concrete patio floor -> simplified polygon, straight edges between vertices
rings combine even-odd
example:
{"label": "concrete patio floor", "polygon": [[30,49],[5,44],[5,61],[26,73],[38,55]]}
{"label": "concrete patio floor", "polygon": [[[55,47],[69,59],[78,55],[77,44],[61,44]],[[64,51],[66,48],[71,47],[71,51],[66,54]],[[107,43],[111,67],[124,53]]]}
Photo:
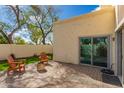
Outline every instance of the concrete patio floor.
{"label": "concrete patio floor", "polygon": [[110,76],[103,75],[100,71],[100,68],[83,65],[74,65],[70,64],[62,63],[51,61],[48,66],[45,67],[46,71],[41,73],[37,72],[37,68],[36,67],[37,63],[27,65],[26,68],[26,72],[23,74],[17,75],[10,77],[7,76],[5,71],[0,72],[0,87],[6,88],[58,88],[56,87],[63,88],[116,88],[121,87],[121,86],[118,80],[115,79]]}

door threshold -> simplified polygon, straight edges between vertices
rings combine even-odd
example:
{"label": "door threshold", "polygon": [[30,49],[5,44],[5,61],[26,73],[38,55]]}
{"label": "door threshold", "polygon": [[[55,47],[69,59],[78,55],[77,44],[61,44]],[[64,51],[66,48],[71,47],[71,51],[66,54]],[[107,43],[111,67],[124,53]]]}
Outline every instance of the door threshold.
{"label": "door threshold", "polygon": [[92,65],[89,64],[79,63],[80,65],[91,66],[89,67],[94,67],[102,69],[106,69],[108,67],[104,67]]}

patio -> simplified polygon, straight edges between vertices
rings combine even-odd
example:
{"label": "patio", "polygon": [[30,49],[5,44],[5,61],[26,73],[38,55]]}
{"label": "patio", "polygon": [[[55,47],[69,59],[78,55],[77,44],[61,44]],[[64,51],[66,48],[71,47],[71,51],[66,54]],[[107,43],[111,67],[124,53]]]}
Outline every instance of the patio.
{"label": "patio", "polygon": [[118,78],[105,75],[104,75],[100,72],[100,68],[93,67],[89,66],[81,65],[76,65],[64,63],[51,61],[47,67],[46,65],[46,71],[41,73],[37,72],[37,68],[36,67],[37,63],[33,63],[33,64],[26,65],[26,72],[23,74],[12,76],[7,78],[6,71],[1,71],[0,74],[0,87],[2,87],[7,88],[5,87],[18,88],[52,88],[50,87],[57,88],[55,87],[65,88],[69,87],[71,88],[75,87],[80,88],[116,88],[121,87],[121,85],[118,79]]}

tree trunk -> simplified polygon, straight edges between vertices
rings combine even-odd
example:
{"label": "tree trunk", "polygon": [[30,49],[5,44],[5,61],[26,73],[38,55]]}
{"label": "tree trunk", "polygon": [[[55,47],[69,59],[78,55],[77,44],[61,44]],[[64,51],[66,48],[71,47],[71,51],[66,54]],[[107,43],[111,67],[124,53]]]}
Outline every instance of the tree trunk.
{"label": "tree trunk", "polygon": [[44,36],[42,41],[43,45],[45,45],[46,44]]}
{"label": "tree trunk", "polygon": [[9,43],[9,44],[13,44],[12,35],[8,35]]}

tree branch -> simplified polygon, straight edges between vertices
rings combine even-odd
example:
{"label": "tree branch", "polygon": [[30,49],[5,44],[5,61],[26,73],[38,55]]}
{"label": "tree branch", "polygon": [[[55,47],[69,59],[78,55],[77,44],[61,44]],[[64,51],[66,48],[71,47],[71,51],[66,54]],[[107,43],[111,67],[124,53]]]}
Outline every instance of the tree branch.
{"label": "tree branch", "polygon": [[43,37],[45,37],[44,31],[41,25],[36,16],[35,17],[35,18],[40,28],[40,29],[42,32]]}
{"label": "tree branch", "polygon": [[5,39],[9,42],[7,43],[10,43],[9,39],[6,33],[1,29],[0,30],[1,35],[2,34],[4,38],[7,38]]}
{"label": "tree branch", "polygon": [[18,25],[20,25],[19,14],[19,6],[17,4],[15,7],[11,5],[8,6],[11,8],[15,15]]}

